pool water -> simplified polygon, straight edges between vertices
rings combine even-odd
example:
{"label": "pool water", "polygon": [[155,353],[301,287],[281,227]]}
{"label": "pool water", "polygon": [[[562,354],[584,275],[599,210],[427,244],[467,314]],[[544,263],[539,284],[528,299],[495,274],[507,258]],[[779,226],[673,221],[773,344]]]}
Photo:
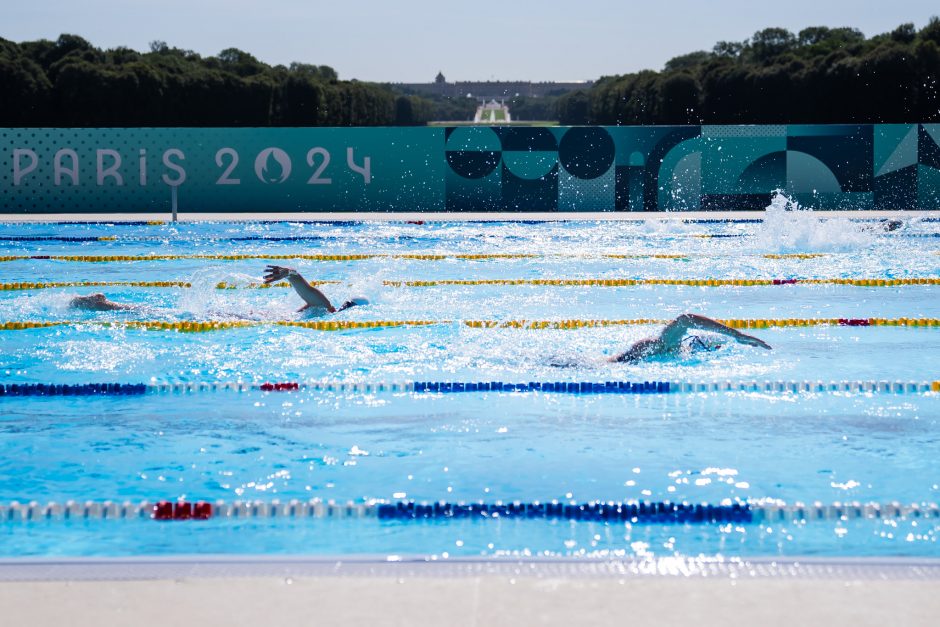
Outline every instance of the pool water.
{"label": "pool water", "polygon": [[[936,326],[783,326],[749,331],[772,345],[772,352],[732,343],[713,352],[635,364],[610,364],[606,359],[662,327],[654,323],[566,328],[526,328],[531,321],[667,320],[687,311],[722,319],[939,318],[940,285],[859,286],[830,283],[701,286],[643,283],[652,279],[940,279],[938,224],[913,218],[897,231],[883,232],[877,222],[821,218],[808,212],[769,212],[765,222],[587,222],[0,224],[0,284],[34,283],[0,292],[0,322],[67,322],[46,328],[0,330],[0,383],[191,383],[276,381],[354,383],[425,381],[934,381],[940,378],[940,333]],[[729,392],[627,395],[585,395],[535,391],[442,394],[348,390],[218,391],[121,397],[0,397],[0,502],[318,499],[339,501],[663,501],[719,504],[774,499],[785,501],[937,503],[940,495],[940,393]],[[0,522],[0,554],[5,557],[159,555],[222,553],[472,556],[531,555],[574,556],[939,556],[940,519],[904,518],[741,524],[648,524],[502,519],[433,520],[313,519],[179,521],[49,520]],[[321,318],[296,310],[304,303],[288,287],[257,288],[266,263],[293,266],[337,303],[362,294],[371,304]],[[195,333],[135,328],[135,320],[171,322],[214,321],[251,323],[244,327]],[[71,297],[98,291],[137,310],[89,313],[68,308]],[[332,321],[384,323],[330,331],[274,323]],[[111,285],[44,287],[36,284],[115,282]],[[189,287],[141,286],[139,282],[180,282]],[[544,280],[583,280],[587,285],[550,285]],[[427,325],[386,326],[387,321],[424,321]],[[641,280],[639,285],[603,285],[624,279]]]}

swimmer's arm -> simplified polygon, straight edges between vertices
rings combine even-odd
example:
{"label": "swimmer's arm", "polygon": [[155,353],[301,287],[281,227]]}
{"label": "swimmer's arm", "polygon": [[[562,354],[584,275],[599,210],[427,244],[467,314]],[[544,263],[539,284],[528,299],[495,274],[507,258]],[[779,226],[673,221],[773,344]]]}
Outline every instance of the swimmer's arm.
{"label": "swimmer's arm", "polygon": [[325,309],[332,313],[335,309],[327,298],[320,290],[309,284],[295,269],[278,266],[268,266],[265,270],[269,273],[264,276],[264,283],[271,283],[278,280],[286,278],[295,291],[307,304],[300,311],[311,307],[316,307]]}
{"label": "swimmer's arm", "polygon": [[681,315],[667,325],[660,336],[662,343],[671,349],[677,346],[689,329],[695,329],[713,332],[733,338],[740,343],[767,349],[771,349],[770,345],[756,337],[748,335],[712,319],[695,314],[686,313]]}
{"label": "swimmer's arm", "polygon": [[613,363],[636,363],[644,359],[655,355],[662,351],[659,349],[660,343],[652,339],[644,339],[635,343],[625,351],[607,359],[607,361]]}

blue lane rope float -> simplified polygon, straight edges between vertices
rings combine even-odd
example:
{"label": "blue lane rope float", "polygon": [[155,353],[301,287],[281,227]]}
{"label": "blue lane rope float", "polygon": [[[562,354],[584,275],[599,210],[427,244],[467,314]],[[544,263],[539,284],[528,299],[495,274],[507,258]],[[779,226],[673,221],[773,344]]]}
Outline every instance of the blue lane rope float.
{"label": "blue lane rope float", "polygon": [[[37,242],[84,243],[93,242],[163,242],[167,241],[188,242],[303,242],[333,240],[342,239],[338,236],[326,235],[277,236],[209,236],[195,235],[191,237],[147,236],[125,235],[121,236],[0,236],[0,242],[20,243]],[[746,238],[754,235],[749,233],[674,233],[667,237],[689,237],[707,239]],[[885,236],[895,238],[940,238],[940,232],[903,232],[886,234]]]}
{"label": "blue lane rope float", "polygon": [[150,385],[140,383],[104,383],[70,384],[20,383],[0,384],[0,396],[74,396],[107,395],[111,396],[138,395],[148,394]]}
{"label": "blue lane rope float", "polygon": [[632,524],[770,524],[782,522],[807,523],[819,521],[940,519],[940,507],[935,503],[819,502],[790,504],[774,499],[734,502],[726,500],[718,504],[662,501],[622,501],[474,502],[356,501],[336,502],[314,498],[309,500],[233,501],[113,501],[17,502],[0,503],[0,522],[87,520],[140,520],[175,521],[221,519],[375,519],[381,521],[399,521],[471,519],[482,520],[516,519],[525,520],[561,520]]}
{"label": "blue lane rope float", "polygon": [[782,394],[817,393],[909,394],[940,393],[940,381],[721,381],[701,382],[679,381],[604,381],[531,382],[518,383],[495,381],[467,382],[459,381],[347,382],[274,382],[252,383],[239,382],[139,383],[87,383],[65,384],[37,383],[0,383],[0,397],[73,396],[121,396],[155,394],[184,394],[231,391],[238,392],[297,392],[301,391],[368,394],[387,393],[410,393],[443,394],[493,392],[499,393],[532,392],[589,395],[607,394],[626,395],[725,393],[778,393]]}

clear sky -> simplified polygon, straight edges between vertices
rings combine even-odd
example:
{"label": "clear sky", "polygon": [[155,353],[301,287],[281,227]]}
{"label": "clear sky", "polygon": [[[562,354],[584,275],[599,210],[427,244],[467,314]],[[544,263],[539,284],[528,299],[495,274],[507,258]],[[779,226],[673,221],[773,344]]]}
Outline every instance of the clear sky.
{"label": "clear sky", "polygon": [[659,69],[672,57],[697,50],[709,50],[717,40],[741,41],[764,27],[783,27],[795,32],[807,26],[852,26],[869,36],[889,31],[907,21],[919,28],[940,11],[938,0],[687,0],[632,2],[625,0],[466,0],[157,0],[5,0],[0,21],[0,37],[15,41],[56,38],[64,32],[80,35],[101,48],[125,46],[145,52],[153,39],[209,56],[231,46],[247,51],[269,64],[288,64],[293,61],[332,66],[343,79],[385,82],[431,82],[440,70],[448,80],[517,80],[550,81],[582,80],[646,69]]}

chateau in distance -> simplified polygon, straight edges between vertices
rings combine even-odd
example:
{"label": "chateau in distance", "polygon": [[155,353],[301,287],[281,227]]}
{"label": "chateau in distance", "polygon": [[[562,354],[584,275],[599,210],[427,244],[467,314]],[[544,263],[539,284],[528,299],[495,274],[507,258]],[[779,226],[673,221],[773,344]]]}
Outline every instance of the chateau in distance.
{"label": "chateau in distance", "polygon": [[590,89],[593,85],[593,81],[557,82],[501,81],[485,81],[447,82],[443,73],[439,72],[433,83],[394,83],[394,87],[404,92],[419,95],[437,96],[454,98],[465,97],[488,100],[502,100],[517,97],[535,97],[558,96],[580,89]]}

